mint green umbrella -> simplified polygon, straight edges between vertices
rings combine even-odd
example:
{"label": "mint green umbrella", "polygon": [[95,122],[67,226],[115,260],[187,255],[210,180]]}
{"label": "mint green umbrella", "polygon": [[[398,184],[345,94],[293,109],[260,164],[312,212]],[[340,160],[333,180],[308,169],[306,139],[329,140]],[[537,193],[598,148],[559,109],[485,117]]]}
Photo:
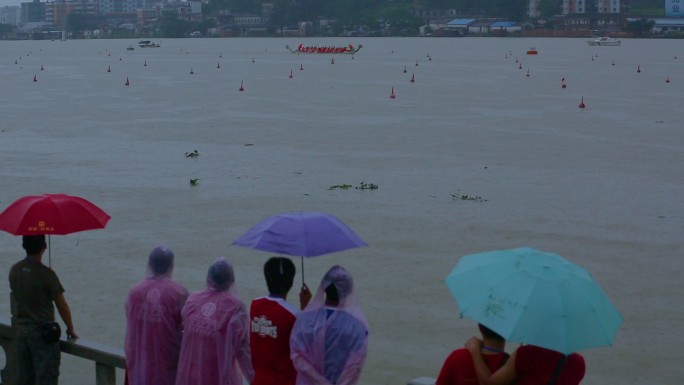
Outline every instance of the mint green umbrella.
{"label": "mint green umbrella", "polygon": [[509,341],[535,345],[567,354],[588,348],[611,345],[614,337],[623,319],[599,286],[585,269],[568,261],[556,254],[539,251],[531,247],[487,252],[463,256],[450,274],[445,278],[445,283],[456,299],[461,315],[479,322],[500,334]]}

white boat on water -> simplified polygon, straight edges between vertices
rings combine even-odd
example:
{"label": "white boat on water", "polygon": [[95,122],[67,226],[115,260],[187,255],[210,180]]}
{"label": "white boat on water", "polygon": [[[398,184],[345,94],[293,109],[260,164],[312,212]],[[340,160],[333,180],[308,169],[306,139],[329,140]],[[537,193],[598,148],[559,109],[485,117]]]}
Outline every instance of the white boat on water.
{"label": "white boat on water", "polygon": [[615,38],[609,37],[598,37],[588,40],[587,43],[591,46],[619,46],[621,45],[621,41]]}

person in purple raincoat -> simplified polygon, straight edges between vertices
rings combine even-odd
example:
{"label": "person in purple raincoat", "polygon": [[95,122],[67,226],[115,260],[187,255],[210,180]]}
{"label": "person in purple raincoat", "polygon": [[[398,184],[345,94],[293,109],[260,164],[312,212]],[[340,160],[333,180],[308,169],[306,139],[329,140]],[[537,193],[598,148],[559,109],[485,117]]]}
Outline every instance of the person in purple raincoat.
{"label": "person in purple raincoat", "polygon": [[125,349],[128,385],[174,385],[181,341],[181,311],[189,292],[179,283],[172,281],[174,254],[168,247],[161,245],[155,247],[149,254],[146,278],[132,287],[125,305],[127,324],[125,340]]}
{"label": "person in purple raincoat", "polygon": [[368,339],[368,323],[358,304],[351,275],[342,266],[334,266],[325,274],[314,298],[304,311],[297,316],[290,338],[291,357],[297,373],[296,385],[353,385],[358,382],[366,358]]}
{"label": "person in purple raincoat", "polygon": [[233,268],[224,257],[220,257],[209,268],[207,276],[207,288],[190,295],[182,311],[183,333],[176,385],[242,385],[244,376],[250,384],[254,378],[249,347],[249,322],[246,307],[235,294]]}

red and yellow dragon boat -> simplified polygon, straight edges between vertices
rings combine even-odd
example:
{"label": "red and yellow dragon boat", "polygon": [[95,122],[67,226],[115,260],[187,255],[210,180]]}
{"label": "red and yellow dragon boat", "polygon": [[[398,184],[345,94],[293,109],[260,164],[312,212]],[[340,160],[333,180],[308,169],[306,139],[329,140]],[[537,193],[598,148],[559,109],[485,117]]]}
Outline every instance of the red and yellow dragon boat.
{"label": "red and yellow dragon boat", "polygon": [[362,45],[355,46],[351,44],[347,46],[340,47],[330,46],[303,46],[303,44],[299,44],[299,45],[296,49],[292,49],[288,44],[286,47],[290,52],[300,54],[298,53],[330,54],[353,54],[358,52],[362,47]]}

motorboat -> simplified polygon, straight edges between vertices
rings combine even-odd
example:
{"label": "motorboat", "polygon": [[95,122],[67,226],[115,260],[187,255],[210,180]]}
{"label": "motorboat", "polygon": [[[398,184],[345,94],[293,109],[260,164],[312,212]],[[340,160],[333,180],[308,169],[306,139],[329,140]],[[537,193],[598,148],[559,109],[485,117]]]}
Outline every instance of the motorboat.
{"label": "motorboat", "polygon": [[604,37],[599,37],[593,38],[587,41],[587,43],[591,46],[619,46],[621,45],[621,41],[615,38],[609,37]]}
{"label": "motorboat", "polygon": [[161,46],[159,43],[155,43],[149,40],[142,40],[138,42],[139,47],[144,48],[157,48]]}
{"label": "motorboat", "polygon": [[538,50],[534,47],[531,47],[526,51],[527,55],[536,55],[538,54]]}

